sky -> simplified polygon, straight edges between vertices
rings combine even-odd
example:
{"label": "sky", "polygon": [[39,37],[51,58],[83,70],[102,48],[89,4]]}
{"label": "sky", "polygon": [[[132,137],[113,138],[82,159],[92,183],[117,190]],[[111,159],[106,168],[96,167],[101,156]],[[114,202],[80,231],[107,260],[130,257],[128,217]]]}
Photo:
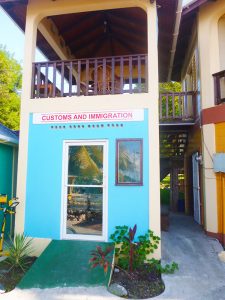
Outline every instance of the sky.
{"label": "sky", "polygon": [[[12,54],[13,54],[15,59],[22,65],[23,64],[24,50],[24,34],[6,14],[0,7],[0,25],[1,23],[0,30],[0,45],[1,45],[5,46],[8,51]],[[183,0],[183,5],[185,5],[193,0]],[[38,58],[40,58],[40,60],[43,60],[43,56],[40,54],[38,54]]]}

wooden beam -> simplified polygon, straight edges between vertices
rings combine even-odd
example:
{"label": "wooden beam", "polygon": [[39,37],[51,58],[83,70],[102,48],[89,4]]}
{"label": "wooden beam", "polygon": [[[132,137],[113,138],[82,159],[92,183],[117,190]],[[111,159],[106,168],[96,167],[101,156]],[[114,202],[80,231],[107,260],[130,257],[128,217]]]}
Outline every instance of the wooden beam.
{"label": "wooden beam", "polygon": [[74,40],[72,42],[67,44],[69,48],[70,47],[73,48],[73,46],[77,41],[78,40],[83,38],[84,37],[88,36],[94,32],[100,29],[97,27],[104,23],[100,20],[94,24],[96,25],[92,27],[93,28],[88,27],[83,31],[80,33],[74,36]]}
{"label": "wooden beam", "polygon": [[[136,47],[140,47],[140,45],[138,44],[133,45],[135,44],[131,42],[133,41],[127,41],[123,39],[117,35],[112,35],[114,39],[118,41],[122,46],[123,44],[123,47],[131,53],[133,54],[134,52],[134,46]],[[141,50],[140,48],[140,52],[141,54]]]}
{"label": "wooden beam", "polygon": [[142,36],[140,32],[136,31],[136,33],[134,30],[130,31],[129,28],[125,28],[127,29],[121,27],[116,24],[112,24],[114,25],[111,28],[111,30],[115,33],[123,35],[127,37],[127,38],[139,40],[140,43],[146,44],[147,36],[148,35],[143,36],[145,35]]}
{"label": "wooden beam", "polygon": [[[99,43],[99,41],[103,38],[105,38],[105,36],[101,35],[100,35],[93,37],[94,38],[87,40],[89,41],[84,42],[80,42],[78,46],[75,46],[74,50],[75,50],[74,54],[76,55],[76,52],[78,52],[85,48],[90,47],[95,44],[98,43]],[[68,46],[71,48],[71,45]]]}
{"label": "wooden beam", "polygon": [[137,26],[137,23],[142,29],[143,30],[147,30],[147,22],[143,23],[142,19],[140,23],[140,20],[136,20],[136,23],[131,17],[129,18],[123,14],[119,14],[121,15],[119,16],[114,12],[115,13],[108,12],[110,19],[114,19],[113,23],[122,24],[121,26],[125,26],[131,30],[135,30]]}
{"label": "wooden beam", "polygon": [[[94,12],[89,12],[91,13],[83,13],[84,15],[77,19],[79,20],[76,20],[76,15],[78,14],[72,14],[74,15],[74,19],[73,19],[67,24],[66,25],[66,26],[61,29],[59,33],[62,34],[66,34],[64,33],[68,34],[71,31],[77,26],[81,26],[81,22],[82,23],[89,19],[89,18],[94,16],[98,14],[94,14]],[[53,17],[52,17],[53,19],[55,18]]]}

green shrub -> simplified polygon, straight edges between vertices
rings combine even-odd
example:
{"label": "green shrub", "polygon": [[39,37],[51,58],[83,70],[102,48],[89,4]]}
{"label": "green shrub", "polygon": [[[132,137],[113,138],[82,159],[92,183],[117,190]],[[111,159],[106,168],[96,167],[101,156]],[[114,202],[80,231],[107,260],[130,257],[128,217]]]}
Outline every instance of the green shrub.
{"label": "green shrub", "polygon": [[170,265],[162,266],[160,260],[154,259],[155,258],[149,259],[149,255],[154,253],[158,248],[160,238],[154,234],[151,230],[148,230],[146,234],[139,236],[135,239],[135,236],[137,227],[135,224],[134,228],[128,228],[128,226],[116,226],[116,230],[110,237],[115,244],[115,257],[117,261],[118,267],[130,272],[143,267],[145,265],[147,265],[149,269],[153,269],[158,271],[161,273],[174,273],[175,270],[178,269],[178,265],[174,262]]}
{"label": "green shrub", "polygon": [[16,234],[14,240],[10,237],[10,242],[7,244],[8,248],[8,256],[6,262],[6,263],[10,265],[10,270],[15,268],[19,268],[24,272],[25,272],[29,263],[28,257],[30,256],[33,250],[32,247],[32,239],[28,239],[24,234]]}
{"label": "green shrub", "polygon": [[[158,249],[160,238],[154,234],[150,229],[145,235],[141,235],[136,238],[135,237],[137,229],[137,224],[132,228],[128,228],[128,226],[116,226],[116,230],[109,238],[114,241],[115,247],[115,252],[116,264],[115,266],[129,272],[130,273],[136,270],[141,268],[146,267],[150,270],[158,271],[161,275],[161,273],[174,273],[178,269],[178,265],[174,262],[171,264],[167,264],[164,266],[161,265],[161,261],[153,258],[149,259],[149,255],[154,253],[155,250]],[[110,265],[110,261],[107,257],[113,249],[113,247],[108,247],[104,249],[98,245],[95,250],[91,252],[91,258],[89,261],[93,269],[98,266],[102,267],[106,274]]]}
{"label": "green shrub", "polygon": [[[148,255],[153,253],[158,247],[159,242],[160,238],[154,235],[150,229],[145,235],[138,236],[135,241],[136,228],[136,224],[133,229],[127,227],[129,226],[116,226],[116,231],[109,237],[114,241],[115,245],[115,253],[116,259],[118,263],[118,266],[126,270],[132,271],[142,266],[146,262]],[[132,239],[130,237],[131,232],[133,230]]]}

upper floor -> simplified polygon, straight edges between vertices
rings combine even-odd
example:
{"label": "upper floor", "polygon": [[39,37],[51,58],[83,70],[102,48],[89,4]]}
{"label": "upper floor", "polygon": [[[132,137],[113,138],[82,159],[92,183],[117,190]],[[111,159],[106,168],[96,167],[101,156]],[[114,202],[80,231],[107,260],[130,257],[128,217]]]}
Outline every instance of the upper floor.
{"label": "upper floor", "polygon": [[196,0],[187,5],[183,9],[175,58],[176,63],[173,68],[172,77],[176,80],[182,80],[184,91],[193,90],[191,91],[196,91],[199,96],[199,111],[215,107],[225,102],[225,53],[224,49],[225,41],[225,2],[222,0],[211,1],[207,0],[202,1]]}
{"label": "upper floor", "polygon": [[[121,1],[117,0],[107,1],[99,0],[71,1],[73,0],[59,1],[31,0],[13,1],[0,0],[0,4],[3,8],[25,32],[25,48],[24,73],[29,70],[29,79],[31,83],[29,98],[85,96],[132,93],[149,93],[151,88],[148,84],[154,81],[158,81],[158,73],[162,79],[166,78],[169,69],[170,55],[178,0],[172,0],[169,5],[165,0],[136,0]],[[47,59],[41,63],[35,54],[36,48],[40,49]],[[158,70],[158,55],[159,53],[160,70]],[[25,78],[27,91],[29,85]]]}
{"label": "upper floor", "polygon": [[[101,0],[95,1],[88,0],[82,1],[48,1],[43,0],[17,1],[5,1],[1,0],[0,3],[5,10],[25,32],[24,82],[26,86],[23,90],[23,98],[29,99],[46,98],[55,98],[112,95],[118,94],[149,93],[149,82],[157,78],[158,74],[157,47],[157,9],[155,1],[140,0],[112,1],[105,1]],[[47,59],[40,62],[36,52],[38,47]],[[149,57],[151,61],[151,67],[154,71],[149,68]]]}
{"label": "upper floor", "polygon": [[[88,0],[75,2],[71,0],[61,1],[29,0],[15,1],[6,1],[0,0],[0,3],[5,10],[25,32],[25,51],[22,102],[22,111],[59,110],[63,108],[76,105],[76,109],[88,107],[98,107],[105,108],[117,105],[125,107],[149,107],[156,110],[163,124],[174,122],[178,124],[182,123],[193,124],[196,113],[196,94],[189,91],[180,94],[171,92],[163,93],[159,96],[158,83],[170,80],[172,69],[175,63],[174,56],[177,40],[177,26],[180,20],[182,4],[180,0],[173,0],[169,2],[165,0],[127,0],[122,2],[118,0],[108,1],[99,0],[95,1]],[[36,51],[38,47],[47,58],[41,62]]]}

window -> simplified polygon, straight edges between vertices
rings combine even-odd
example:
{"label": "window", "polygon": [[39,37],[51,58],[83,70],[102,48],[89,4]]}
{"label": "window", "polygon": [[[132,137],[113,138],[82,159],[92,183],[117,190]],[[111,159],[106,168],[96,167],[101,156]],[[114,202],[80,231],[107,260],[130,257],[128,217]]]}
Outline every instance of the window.
{"label": "window", "polygon": [[118,139],[116,142],[116,185],[143,185],[143,139]]}

